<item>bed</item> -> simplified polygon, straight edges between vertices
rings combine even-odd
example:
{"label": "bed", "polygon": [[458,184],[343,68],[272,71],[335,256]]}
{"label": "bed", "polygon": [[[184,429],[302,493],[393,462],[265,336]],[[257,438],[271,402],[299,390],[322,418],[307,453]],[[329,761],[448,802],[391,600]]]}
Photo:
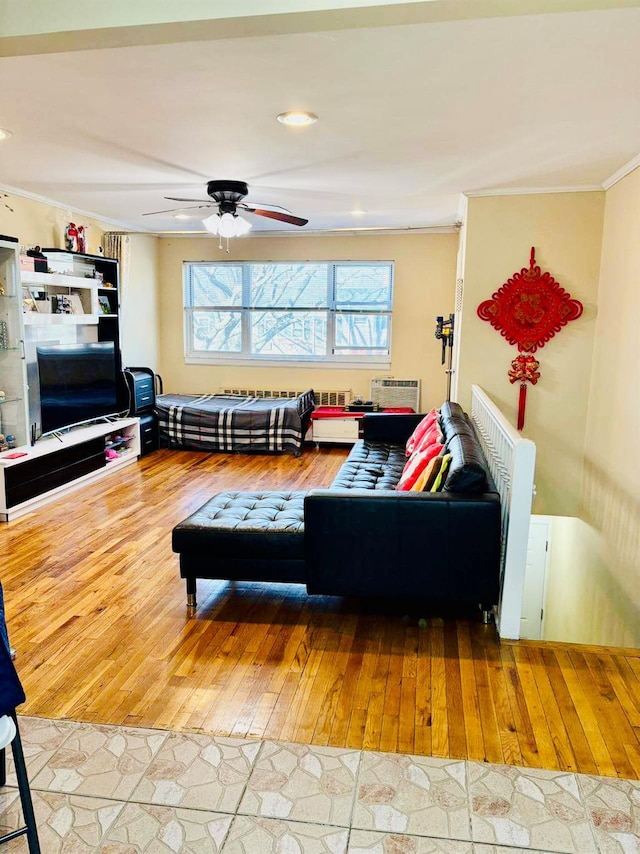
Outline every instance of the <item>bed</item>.
{"label": "bed", "polygon": [[165,447],[222,452],[262,453],[277,452],[291,452],[299,457],[315,399],[313,390],[309,390],[293,398],[263,398],[221,394],[192,395],[178,394],[161,394],[156,397],[156,410],[158,415],[160,444]]}

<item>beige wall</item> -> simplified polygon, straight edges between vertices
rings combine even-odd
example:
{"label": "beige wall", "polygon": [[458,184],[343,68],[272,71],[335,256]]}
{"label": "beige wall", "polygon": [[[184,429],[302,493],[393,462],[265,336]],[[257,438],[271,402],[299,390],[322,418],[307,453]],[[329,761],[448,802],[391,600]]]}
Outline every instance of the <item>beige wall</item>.
{"label": "beige wall", "polygon": [[537,354],[541,367],[541,380],[528,390],[524,435],[537,444],[535,513],[544,514],[577,515],[580,504],[590,371],[595,325],[605,192],[592,192],[469,198],[465,252],[463,320],[458,333],[461,351],[458,378],[459,400],[465,409],[469,408],[471,383],[480,384],[515,426],[519,388],[509,383],[508,370],[518,351],[475,313],[480,302],[489,298],[515,271],[528,266],[531,245],[536,247],[536,262],[584,305],[584,316],[568,325]]}
{"label": "beige wall", "polygon": [[[159,240],[160,306],[160,335],[162,346],[159,371],[163,375],[165,391],[192,393],[213,392],[225,386],[334,389],[348,389],[368,396],[370,378],[382,375],[422,379],[422,409],[439,405],[446,395],[446,376],[440,362],[440,344],[434,338],[435,316],[453,311],[455,284],[457,234],[427,234],[423,235],[282,237],[278,238],[244,238],[230,241],[230,254],[219,251],[216,238]],[[391,368],[387,371],[379,370],[314,367],[259,366],[243,367],[230,365],[206,366],[184,364],[182,284],[182,264],[183,260],[298,260],[393,260],[395,264],[395,286]]]}
{"label": "beige wall", "polygon": [[128,280],[123,283],[121,298],[121,340],[123,364],[128,366],[149,367],[159,373],[160,351],[159,337],[160,309],[157,293],[158,267],[158,240],[155,236],[131,234],[129,238],[130,242],[130,262]]}
{"label": "beige wall", "polygon": [[[67,223],[71,221],[88,227],[87,234],[88,240],[87,253],[96,254],[101,241],[102,234],[113,227],[72,211],[12,194],[8,194],[8,198],[0,198],[0,233],[18,238],[20,245],[39,245],[44,248],[64,248],[64,233]],[[5,205],[13,208],[13,212],[9,211]]]}
{"label": "beige wall", "polygon": [[[590,393],[586,429],[584,480],[580,518],[561,535],[564,560],[552,562],[552,581],[545,638],[640,648],[640,388],[637,375],[640,320],[640,168],[609,189],[606,195],[599,297],[590,380]],[[561,596],[575,604],[570,613],[555,615],[551,601]]]}

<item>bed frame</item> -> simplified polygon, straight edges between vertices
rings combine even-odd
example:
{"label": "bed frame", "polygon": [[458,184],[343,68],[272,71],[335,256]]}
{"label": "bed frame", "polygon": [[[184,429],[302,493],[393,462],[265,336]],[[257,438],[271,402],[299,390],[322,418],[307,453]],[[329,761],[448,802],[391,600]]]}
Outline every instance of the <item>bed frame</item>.
{"label": "bed frame", "polygon": [[169,447],[214,452],[269,453],[291,452],[300,457],[314,402],[314,392],[310,389],[294,398],[258,398],[250,396],[211,394],[163,394],[156,397],[156,410],[158,417],[160,443]]}
{"label": "bed frame", "polygon": [[519,639],[524,583],[532,500],[534,492],[534,478],[536,447],[532,441],[523,438],[481,388],[473,384],[472,389],[471,417],[501,499],[501,536],[500,597],[496,617],[496,623],[500,637],[507,639]]}

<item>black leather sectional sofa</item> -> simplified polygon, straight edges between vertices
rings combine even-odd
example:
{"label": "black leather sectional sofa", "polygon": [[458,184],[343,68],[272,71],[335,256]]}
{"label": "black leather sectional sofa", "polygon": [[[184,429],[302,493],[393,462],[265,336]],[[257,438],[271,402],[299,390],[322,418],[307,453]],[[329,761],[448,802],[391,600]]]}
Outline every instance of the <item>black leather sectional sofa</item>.
{"label": "black leather sectional sofa", "polygon": [[197,578],[305,582],[309,593],[348,596],[411,598],[454,607],[476,605],[488,612],[499,600],[500,502],[471,422],[456,403],[445,403],[441,408],[440,425],[452,458],[443,490],[437,493],[394,491],[406,461],[405,444],[421,415],[373,414],[363,417],[363,439],[357,442],[330,487],[303,492],[221,492],[173,530],[173,549],[180,554],[180,572],[187,584],[188,605],[194,607]]}

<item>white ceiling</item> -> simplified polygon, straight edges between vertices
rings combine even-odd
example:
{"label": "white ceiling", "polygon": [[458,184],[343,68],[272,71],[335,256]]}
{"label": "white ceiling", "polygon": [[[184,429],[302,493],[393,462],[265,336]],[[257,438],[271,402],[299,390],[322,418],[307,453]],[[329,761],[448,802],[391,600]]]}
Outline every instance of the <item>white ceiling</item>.
{"label": "white ceiling", "polygon": [[[250,202],[282,205],[310,221],[304,230],[252,216],[254,230],[298,231],[381,227],[410,228],[450,225],[456,221],[460,194],[497,191],[595,188],[640,152],[640,8],[610,10],[359,28],[7,57],[0,59],[0,126],[13,130],[13,137],[0,145],[0,183],[134,229],[155,232],[202,230],[201,220],[179,221],[168,215],[144,217],[142,213],[171,207],[164,195],[204,197],[206,180],[226,178],[248,181]],[[274,120],[277,113],[294,108],[317,112],[320,121],[310,128],[291,131]],[[357,208],[368,212],[357,219],[349,212]]]}

